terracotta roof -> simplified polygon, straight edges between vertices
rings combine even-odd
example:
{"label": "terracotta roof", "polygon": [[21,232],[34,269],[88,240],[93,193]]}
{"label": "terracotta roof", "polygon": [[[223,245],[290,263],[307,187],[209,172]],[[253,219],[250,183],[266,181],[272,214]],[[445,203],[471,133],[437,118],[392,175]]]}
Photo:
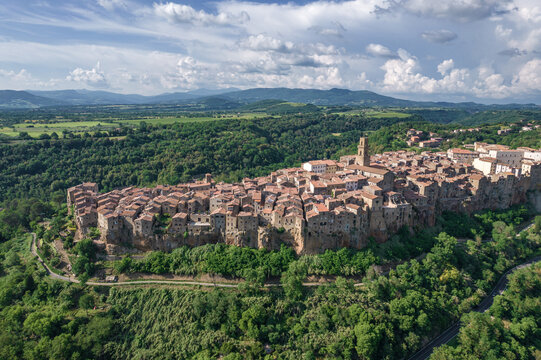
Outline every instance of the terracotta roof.
{"label": "terracotta roof", "polygon": [[314,203],[316,210],[317,208],[317,212],[321,213],[322,212],[328,212],[329,210],[325,205],[320,203],[316,203],[315,205]]}
{"label": "terracotta roof", "polygon": [[469,150],[463,149],[455,148],[448,150],[452,153],[457,154],[467,154],[472,155],[476,154],[476,153]]}
{"label": "terracotta roof", "polygon": [[373,200],[379,198],[379,196],[370,194],[365,192],[361,192],[362,197]]}
{"label": "terracotta roof", "polygon": [[138,218],[138,219],[142,221],[151,221],[153,220],[153,216],[152,216],[148,214],[144,214],[142,215]]}
{"label": "terracotta roof", "polygon": [[383,179],[381,178],[371,177],[366,180],[370,183],[376,183],[376,184],[383,181]]}
{"label": "terracotta roof", "polygon": [[390,171],[383,169],[379,168],[370,166],[359,166],[359,170],[360,170],[364,172],[368,172],[376,174],[383,175],[387,174]]}
{"label": "terracotta roof", "polygon": [[226,214],[226,210],[225,209],[220,207],[221,208],[218,208],[213,211],[212,211],[210,215],[221,214]]}
{"label": "terracotta roof", "polygon": [[311,184],[316,188],[322,188],[326,187],[326,184],[323,183],[319,181],[311,181]]}

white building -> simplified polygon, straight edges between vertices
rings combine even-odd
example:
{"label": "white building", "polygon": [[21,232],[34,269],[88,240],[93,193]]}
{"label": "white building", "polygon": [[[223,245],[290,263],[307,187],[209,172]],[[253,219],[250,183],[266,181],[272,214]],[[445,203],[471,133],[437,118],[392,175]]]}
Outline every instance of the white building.
{"label": "white building", "polygon": [[541,151],[539,150],[529,148],[525,147],[521,147],[523,148],[518,148],[518,150],[524,151],[524,156],[523,154],[524,159],[528,159],[536,162],[541,161]]}
{"label": "white building", "polygon": [[489,150],[488,157],[496,159],[498,163],[501,163],[509,165],[513,167],[521,167],[521,163],[524,155],[524,151],[520,150]]}
{"label": "white building", "polygon": [[307,162],[302,164],[303,169],[307,171],[316,173],[321,174],[325,173],[326,171],[327,165],[325,161],[318,160],[314,160],[314,161]]}
{"label": "white building", "polygon": [[512,173],[517,177],[521,175],[522,167],[517,168],[506,164],[501,163],[497,163],[496,166],[494,174],[505,173]]}
{"label": "white building", "polygon": [[494,174],[496,170],[497,159],[489,157],[485,157],[483,158],[477,158],[473,160],[473,164],[474,168],[480,171],[485,175]]}
{"label": "white building", "polygon": [[464,149],[454,148],[453,149],[449,149],[447,152],[447,157],[451,160],[458,163],[467,163],[471,164],[475,158],[479,157],[479,153]]}

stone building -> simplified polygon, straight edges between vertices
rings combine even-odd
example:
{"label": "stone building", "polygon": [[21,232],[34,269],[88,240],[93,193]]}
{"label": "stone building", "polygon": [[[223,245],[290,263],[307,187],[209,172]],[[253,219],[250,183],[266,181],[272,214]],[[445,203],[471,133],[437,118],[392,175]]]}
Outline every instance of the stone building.
{"label": "stone building", "polygon": [[[360,138],[357,154],[342,157],[340,161],[320,160],[304,163],[302,167],[278,170],[267,176],[252,179],[246,178],[235,184],[217,183],[207,174],[203,180],[171,186],[158,186],[152,189],[129,187],[100,194],[96,184],[86,183],[68,189],[67,200],[81,235],[97,226],[109,252],[119,252],[124,247],[133,247],[143,250],[159,249],[168,250],[184,245],[192,246],[220,242],[242,246],[253,246],[277,249],[284,243],[292,247],[299,253],[315,253],[341,247],[363,248],[371,238],[381,242],[404,227],[433,226],[436,217],[444,211],[471,212],[487,209],[500,209],[525,201],[529,190],[541,190],[541,162],[535,160],[536,149],[510,150],[506,147],[479,143],[473,144],[476,152],[452,151],[444,153],[396,151],[370,156],[366,138]],[[529,154],[530,158],[522,158],[517,164],[518,154]]]}

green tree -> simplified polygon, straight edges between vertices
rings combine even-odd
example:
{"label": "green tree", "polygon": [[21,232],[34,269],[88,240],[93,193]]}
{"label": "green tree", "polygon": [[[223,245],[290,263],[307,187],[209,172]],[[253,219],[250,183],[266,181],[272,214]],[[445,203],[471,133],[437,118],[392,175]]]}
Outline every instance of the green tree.
{"label": "green tree", "polygon": [[281,281],[285,294],[288,299],[293,301],[300,300],[303,294],[303,282],[307,275],[307,268],[306,264],[296,261],[290,264],[287,271],[283,275],[282,273]]}
{"label": "green tree", "polygon": [[93,308],[95,303],[94,298],[92,295],[88,294],[83,294],[79,299],[79,307],[86,310],[88,316],[88,310]]}

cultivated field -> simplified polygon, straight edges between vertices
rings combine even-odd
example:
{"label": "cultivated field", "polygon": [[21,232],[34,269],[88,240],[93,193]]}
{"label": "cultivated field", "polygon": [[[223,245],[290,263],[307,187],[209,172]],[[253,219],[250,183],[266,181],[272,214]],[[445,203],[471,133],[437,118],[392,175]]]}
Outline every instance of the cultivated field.
{"label": "cultivated field", "polygon": [[169,125],[167,124],[215,121],[234,119],[245,119],[247,120],[269,116],[268,115],[259,113],[244,113],[242,114],[228,114],[205,117],[159,117],[132,119],[119,119],[109,118],[101,120],[87,121],[66,121],[47,123],[29,122],[19,123],[12,126],[14,127],[0,127],[0,135],[5,135],[14,137],[19,135],[22,132],[26,132],[32,137],[36,138],[43,134],[50,135],[55,132],[60,136],[64,130],[72,133],[79,134],[86,132],[93,133],[97,131],[106,131],[109,129],[124,126],[138,126],[142,121],[150,124]]}

